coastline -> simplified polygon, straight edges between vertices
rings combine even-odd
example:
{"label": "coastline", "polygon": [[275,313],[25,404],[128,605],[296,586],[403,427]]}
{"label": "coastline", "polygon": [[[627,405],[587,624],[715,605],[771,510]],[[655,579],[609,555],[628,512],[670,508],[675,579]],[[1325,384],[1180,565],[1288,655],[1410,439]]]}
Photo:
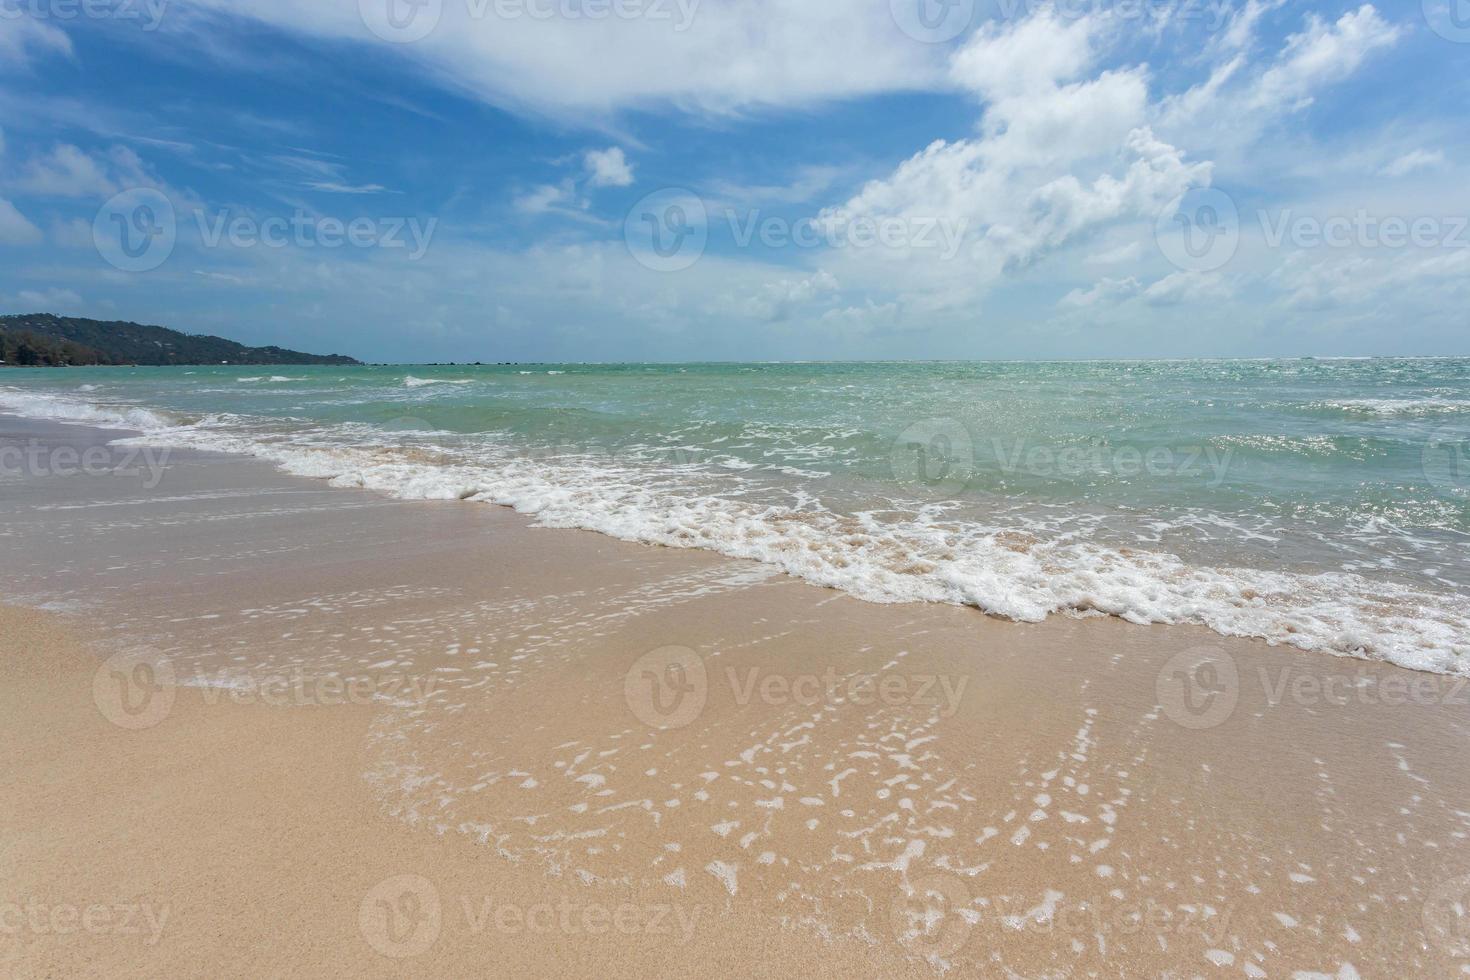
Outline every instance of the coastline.
{"label": "coastline", "polygon": [[[1429,927],[1445,888],[1470,871],[1462,746],[1467,715],[1456,679],[1219,636],[1194,626],[1146,627],[1100,618],[1016,625],[962,607],[871,605],[740,560],[540,528],[505,509],[401,501],[282,475],[262,461],[177,450],[157,485],[113,471],[7,479],[4,600],[64,609],[86,629],[88,654],[33,613],[4,612],[16,738],[24,764],[10,777],[22,845],[9,852],[18,889],[55,879],[84,895],[167,893],[198,914],[147,951],[112,943],[107,975],[145,974],[207,956],[279,970],[282,955],[311,973],[359,963],[390,971],[563,964],[574,974],[747,969],[757,958],[835,975],[982,969],[1116,974],[1251,965],[1267,974],[1458,970],[1458,945]],[[539,942],[492,929],[496,942],[479,944],[447,895],[486,894],[528,906],[559,892],[602,907],[682,904],[716,911],[719,927],[690,944],[609,942],[560,923]],[[357,916],[377,886],[403,874],[435,882],[441,929],[421,952],[389,936],[386,957]],[[110,724],[94,684],[96,659],[174,670],[171,709],[139,731]],[[3,941],[19,974],[80,962],[79,942],[34,933]],[[107,431],[0,418],[0,438],[101,447]],[[674,665],[700,696],[687,720],[674,691],[638,685]],[[1126,928],[1129,913],[1163,910],[1155,923]]]}

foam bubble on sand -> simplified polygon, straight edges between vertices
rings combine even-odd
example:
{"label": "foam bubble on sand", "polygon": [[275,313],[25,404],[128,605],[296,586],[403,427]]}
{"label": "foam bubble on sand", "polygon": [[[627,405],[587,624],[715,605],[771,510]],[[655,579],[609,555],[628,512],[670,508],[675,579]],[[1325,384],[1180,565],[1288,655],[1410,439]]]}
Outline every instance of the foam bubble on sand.
{"label": "foam bubble on sand", "polygon": [[737,880],[739,864],[730,864],[717,860],[709,863],[704,870],[718,879],[732,896],[736,895],[738,891],[738,884]]}
{"label": "foam bubble on sand", "polygon": [[1017,931],[1026,927],[1029,922],[1038,925],[1045,925],[1053,920],[1059,902],[1064,897],[1064,893],[1050,889],[1044,892],[1042,901],[1036,906],[1019,916],[1012,915],[1003,917],[1002,922],[1009,929]]}

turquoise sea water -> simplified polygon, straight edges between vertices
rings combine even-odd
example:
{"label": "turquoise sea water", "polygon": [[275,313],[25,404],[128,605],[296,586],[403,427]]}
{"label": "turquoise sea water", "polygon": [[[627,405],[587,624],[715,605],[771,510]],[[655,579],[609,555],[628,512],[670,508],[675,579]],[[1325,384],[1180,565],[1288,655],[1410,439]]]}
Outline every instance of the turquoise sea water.
{"label": "turquoise sea water", "polygon": [[138,427],[148,442],[259,454],[294,472],[401,495],[508,503],[550,525],[583,527],[634,540],[712,550],[771,563],[801,577],[875,601],[952,601],[1024,621],[1057,613],[1118,615],[1138,622],[1201,623],[1219,631],[1446,672],[1470,669],[1470,358],[1241,361],[868,364],[579,365],[492,367],[13,369],[0,374],[0,411]]}

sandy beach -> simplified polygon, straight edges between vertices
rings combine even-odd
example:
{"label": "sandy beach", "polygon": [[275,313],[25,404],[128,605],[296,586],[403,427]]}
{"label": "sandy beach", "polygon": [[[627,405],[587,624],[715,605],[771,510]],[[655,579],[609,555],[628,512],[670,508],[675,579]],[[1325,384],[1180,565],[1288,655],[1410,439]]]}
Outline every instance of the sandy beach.
{"label": "sandy beach", "polygon": [[505,508],[452,502],[407,502],[283,475],[257,459],[182,451],[146,457],[109,445],[104,430],[0,418],[0,444],[34,449],[25,466],[0,473],[0,639],[5,746],[0,961],[12,977],[210,975],[831,975],[1360,977],[1470,974],[1465,905],[1470,896],[1470,774],[1463,763],[1470,691],[1461,679],[1220,636],[1198,627],[1137,626],[1101,616],[1012,624],[963,607],[866,603],[741,560],[538,527]]}

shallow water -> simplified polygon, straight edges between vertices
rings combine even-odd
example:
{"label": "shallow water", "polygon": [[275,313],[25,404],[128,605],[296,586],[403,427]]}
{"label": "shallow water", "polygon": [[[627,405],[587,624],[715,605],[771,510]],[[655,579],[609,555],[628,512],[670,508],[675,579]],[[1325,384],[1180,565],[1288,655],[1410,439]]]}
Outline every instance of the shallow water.
{"label": "shallow water", "polygon": [[1448,673],[1470,673],[1470,454],[1470,358],[1138,362],[636,365],[601,366],[181,368],[10,370],[0,377],[0,408],[21,414],[138,427],[144,442],[259,454],[294,472],[407,497],[484,500],[513,506],[550,526],[582,527],[629,539],[753,558],[871,601],[930,601],[973,605],[999,616],[1034,621],[1055,613],[1116,615],[1137,622],[1202,624],[1225,633]]}

